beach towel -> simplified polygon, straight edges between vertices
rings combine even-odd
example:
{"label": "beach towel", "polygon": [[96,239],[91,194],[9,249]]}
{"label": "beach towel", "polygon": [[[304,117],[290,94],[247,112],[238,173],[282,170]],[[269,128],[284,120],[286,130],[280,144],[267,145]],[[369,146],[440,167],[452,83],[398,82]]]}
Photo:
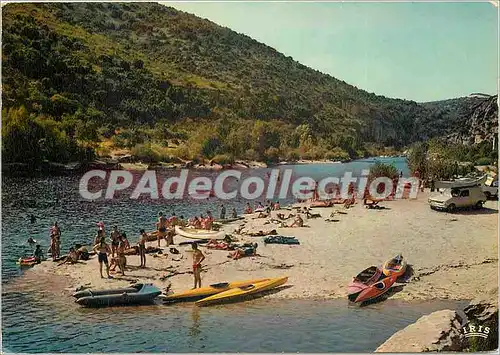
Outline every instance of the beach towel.
{"label": "beach towel", "polygon": [[269,236],[265,238],[264,239],[264,243],[267,244],[279,244],[294,245],[298,245],[300,244],[299,240],[295,239],[295,237],[291,236],[283,236],[279,235],[281,236]]}

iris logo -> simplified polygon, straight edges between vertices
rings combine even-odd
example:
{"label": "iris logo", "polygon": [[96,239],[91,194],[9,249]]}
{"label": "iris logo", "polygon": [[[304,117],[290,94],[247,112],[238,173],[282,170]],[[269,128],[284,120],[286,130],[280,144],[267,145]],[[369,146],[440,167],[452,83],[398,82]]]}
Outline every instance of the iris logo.
{"label": "iris logo", "polygon": [[477,326],[473,324],[469,324],[463,327],[464,336],[467,338],[474,337],[481,337],[486,339],[489,335],[490,329],[489,327],[485,327],[481,325]]}

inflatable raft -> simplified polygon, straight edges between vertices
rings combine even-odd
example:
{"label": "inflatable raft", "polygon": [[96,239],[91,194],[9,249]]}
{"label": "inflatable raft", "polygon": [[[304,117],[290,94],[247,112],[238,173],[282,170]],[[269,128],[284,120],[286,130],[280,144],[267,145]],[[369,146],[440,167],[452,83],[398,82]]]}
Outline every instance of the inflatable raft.
{"label": "inflatable raft", "polygon": [[225,238],[226,234],[222,231],[214,231],[199,229],[185,227],[175,226],[175,233],[186,238],[193,239],[212,239],[221,240]]}
{"label": "inflatable raft", "polygon": [[18,260],[18,264],[22,267],[31,267],[35,265],[37,263],[35,257],[23,257]]}
{"label": "inflatable raft", "polygon": [[136,284],[126,288],[102,290],[86,290],[75,293],[73,296],[78,299],[74,302],[87,307],[102,307],[120,305],[141,304],[152,303],[154,299],[161,294],[161,290],[151,284]]}

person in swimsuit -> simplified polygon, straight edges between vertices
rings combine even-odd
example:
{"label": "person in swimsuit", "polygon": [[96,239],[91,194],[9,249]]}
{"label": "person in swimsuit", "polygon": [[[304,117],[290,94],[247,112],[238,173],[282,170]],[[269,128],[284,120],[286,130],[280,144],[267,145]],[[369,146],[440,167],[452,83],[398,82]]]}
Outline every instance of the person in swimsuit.
{"label": "person in swimsuit", "polygon": [[27,241],[27,243],[32,247],[35,243],[36,245],[36,241],[31,237],[29,237]]}
{"label": "person in swimsuit", "polygon": [[51,239],[49,250],[51,254],[53,262],[54,261],[56,261],[57,257],[57,236],[54,231],[52,231],[50,237],[50,241]]}
{"label": "person in swimsuit", "polygon": [[110,271],[115,271],[116,266],[118,266],[123,276],[125,275],[124,273],[126,262],[126,258],[124,253],[125,251],[125,243],[121,237],[120,238],[119,245],[117,249],[117,256],[112,258],[112,261],[110,267]]}
{"label": "person in swimsuit", "polygon": [[198,248],[197,242],[193,242],[195,243],[192,243],[193,255],[193,269],[194,281],[194,285],[193,289],[197,288],[197,285],[200,289],[201,287],[201,267],[202,267],[201,263],[205,260],[205,256],[204,255]]}
{"label": "person in swimsuit", "polygon": [[105,237],[104,236],[104,231],[100,229],[99,229],[95,238],[94,239],[94,245],[96,245],[100,243],[101,238]]}
{"label": "person in swimsuit", "polygon": [[238,218],[237,212],[235,208],[233,208],[232,211],[231,217],[234,218]]}
{"label": "person in swimsuit", "polygon": [[300,215],[296,215],[298,216],[294,219],[294,222],[288,227],[303,227],[304,222],[303,221],[303,220]]}
{"label": "person in swimsuit", "polygon": [[36,248],[33,254],[34,257],[37,264],[40,264],[42,259],[43,259],[43,252],[40,245],[36,245]]}
{"label": "person in swimsuit", "polygon": [[250,214],[254,212],[253,211],[250,205],[250,203],[247,203],[246,206],[244,213],[246,214]]}
{"label": "person in swimsuit", "polygon": [[212,229],[212,225],[214,221],[214,219],[210,211],[207,211],[207,218],[205,219],[204,228],[205,229],[210,230]]}
{"label": "person in swimsuit", "polygon": [[[168,222],[166,218],[164,217],[162,212],[160,212],[159,215],[158,222],[156,223],[157,229],[157,236],[158,248],[160,248],[160,240],[163,238],[165,238],[167,230],[167,226]],[[167,247],[168,245],[168,240],[167,242]]]}
{"label": "person in swimsuit", "polygon": [[30,220],[31,224],[34,224],[36,222],[36,218],[32,213],[30,216]]}
{"label": "person in swimsuit", "polygon": [[57,220],[51,228],[51,232],[55,235],[54,241],[54,245],[52,250],[53,254],[53,258],[55,257],[56,259],[60,257],[61,234],[61,231],[58,225]]}
{"label": "person in swimsuit", "polygon": [[146,243],[147,235],[143,228],[140,231],[141,235],[138,243],[140,259],[141,259],[141,263],[140,266],[141,268],[145,268],[146,266],[146,252],[145,254],[146,248]]}
{"label": "person in swimsuit", "polygon": [[102,270],[102,266],[103,262],[106,266],[106,269],[107,277],[110,278],[109,271],[108,255],[111,251],[110,248],[106,242],[104,237],[101,237],[99,244],[96,244],[93,248],[94,251],[98,252],[98,257],[100,272],[101,278],[103,278]]}
{"label": "person in swimsuit", "polygon": [[226,209],[224,205],[222,203],[221,205],[220,216],[219,216],[221,220],[225,219],[226,211]]}
{"label": "person in swimsuit", "polygon": [[119,240],[120,234],[117,226],[114,226],[110,236],[111,241],[111,245],[112,257],[116,256],[115,255],[115,253],[119,245]]}
{"label": "person in swimsuit", "polygon": [[121,242],[125,243],[124,244],[124,246],[125,250],[130,248],[130,244],[128,240],[125,232],[124,231],[121,235]]}

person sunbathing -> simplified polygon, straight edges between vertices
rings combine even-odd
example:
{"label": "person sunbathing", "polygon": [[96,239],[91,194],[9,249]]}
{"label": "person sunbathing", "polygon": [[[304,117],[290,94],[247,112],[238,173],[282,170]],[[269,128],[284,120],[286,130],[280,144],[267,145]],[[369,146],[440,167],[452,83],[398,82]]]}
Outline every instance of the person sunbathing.
{"label": "person sunbathing", "polygon": [[255,218],[267,218],[269,216],[268,213],[264,212],[260,212],[258,216]]}
{"label": "person sunbathing", "polygon": [[69,263],[74,264],[78,262],[78,255],[73,247],[71,247],[68,254],[64,259],[59,265],[61,265],[65,263]]}
{"label": "person sunbathing", "polygon": [[303,227],[304,223],[302,217],[301,219],[300,215],[297,215],[294,220],[293,223],[288,227]]}
{"label": "person sunbathing", "polygon": [[234,260],[236,260],[243,257],[251,256],[255,256],[257,255],[256,251],[259,244],[255,243],[251,246],[253,247],[239,248],[234,251],[234,252],[229,254],[228,257],[230,257]]}

